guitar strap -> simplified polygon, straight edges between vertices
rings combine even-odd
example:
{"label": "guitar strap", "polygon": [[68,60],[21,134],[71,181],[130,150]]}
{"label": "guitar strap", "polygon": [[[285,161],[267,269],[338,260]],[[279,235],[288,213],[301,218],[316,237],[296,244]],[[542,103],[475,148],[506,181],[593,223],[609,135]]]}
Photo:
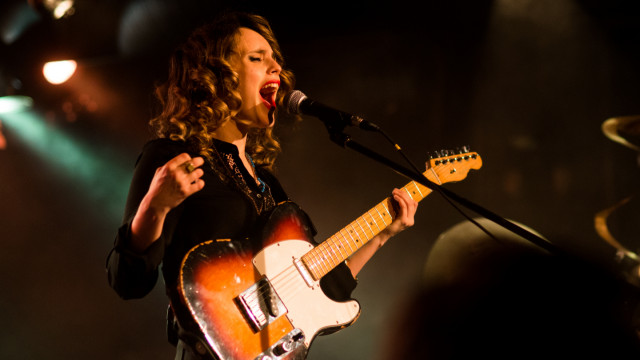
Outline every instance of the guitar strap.
{"label": "guitar strap", "polygon": [[[167,310],[167,337],[169,342],[177,348],[180,341],[194,356],[197,356],[197,360],[217,360],[214,354],[209,353],[207,346],[203,342],[202,338],[192,332],[185,329],[180,323],[171,302],[170,303]],[[189,357],[183,360],[191,360]],[[189,317],[181,317],[185,319]]]}

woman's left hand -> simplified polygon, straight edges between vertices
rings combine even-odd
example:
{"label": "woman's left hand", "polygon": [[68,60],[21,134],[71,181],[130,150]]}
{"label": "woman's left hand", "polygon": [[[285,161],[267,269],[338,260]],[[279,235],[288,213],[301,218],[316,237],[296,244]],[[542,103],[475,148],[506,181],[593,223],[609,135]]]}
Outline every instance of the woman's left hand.
{"label": "woman's left hand", "polygon": [[414,217],[418,206],[418,202],[413,200],[405,190],[395,189],[392,192],[391,205],[394,213],[392,223],[388,226],[352,255],[347,264],[350,269],[352,274],[355,278],[359,272],[378,249],[384,245],[391,237],[414,225]]}
{"label": "woman's left hand", "polygon": [[395,216],[391,224],[387,228],[383,230],[389,237],[396,235],[407,228],[413,226],[415,221],[414,218],[418,206],[418,202],[412,199],[409,195],[407,191],[400,189],[394,189],[392,192],[392,200],[394,204]]}

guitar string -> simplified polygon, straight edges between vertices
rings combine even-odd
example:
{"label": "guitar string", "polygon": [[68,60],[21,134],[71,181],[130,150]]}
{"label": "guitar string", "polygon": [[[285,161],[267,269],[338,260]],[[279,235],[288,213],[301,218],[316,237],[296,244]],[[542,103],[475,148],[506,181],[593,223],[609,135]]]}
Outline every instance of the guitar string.
{"label": "guitar string", "polygon": [[[302,288],[297,284],[293,284],[297,279],[299,282],[298,270],[293,266],[288,266],[280,273],[272,278],[272,283],[273,287],[278,289],[278,293],[283,297],[289,299],[295,297]],[[328,258],[335,259],[336,254],[335,252],[330,253],[326,250],[327,246],[321,246],[324,244],[328,244],[325,242],[313,249],[325,252],[324,256],[320,255],[320,264],[325,264]],[[365,229],[356,221],[360,220],[365,221],[363,216],[355,221],[363,231],[361,235],[352,223],[351,225],[361,243],[362,241],[362,236],[369,237]],[[254,293],[258,292],[262,298],[270,291],[268,284],[259,287]],[[338,234],[346,241],[346,237],[340,232],[338,232],[328,240],[335,245],[339,240]],[[379,229],[378,221],[382,221],[386,228],[387,225],[383,216],[379,215],[379,220],[374,219],[369,210],[368,213]],[[336,266],[340,261],[336,262],[334,260],[332,268]],[[256,299],[253,303],[259,299],[254,294],[253,298]],[[373,229],[371,237],[376,235]],[[374,209],[380,214],[377,208],[378,204]],[[319,258],[316,250],[315,257]],[[342,252],[339,251],[342,259]],[[316,248],[321,247],[320,250]]]}
{"label": "guitar string", "polygon": [[[377,207],[381,205],[385,208],[385,211],[391,215],[386,207],[383,203],[389,199],[385,199],[383,202],[375,206],[349,225],[356,234],[359,242],[363,243],[362,238],[369,240],[381,231],[379,224],[380,220],[384,225],[384,229],[388,226]],[[331,249],[331,247],[325,244],[331,243],[335,246],[333,248],[338,247],[339,259],[347,259],[342,254],[339,248],[345,246],[336,246],[337,243],[343,244],[342,243],[339,238],[340,237],[346,241],[353,253],[353,249],[347,239],[341,232],[345,229],[341,229],[338,233],[335,234],[326,241],[322,243],[312,250],[310,252],[312,257],[316,258],[315,262],[320,264],[321,266],[326,264],[327,260],[331,260],[334,265],[330,267],[331,269],[342,261],[335,261],[337,255],[335,251],[331,250],[331,253],[327,248]],[[376,232],[370,227],[371,223],[367,222],[367,224],[371,232],[371,236],[370,237],[363,226],[358,222],[367,220],[363,218],[368,214],[369,216],[377,228],[378,226],[378,232]],[[277,286],[284,295],[287,290],[287,285],[285,284],[280,285],[280,281],[274,277],[273,283],[275,288]],[[407,187],[410,185],[414,185],[421,196],[422,194],[413,181],[405,186],[405,190],[409,193],[410,196],[417,194],[408,190]],[[379,215],[377,219],[370,213],[374,208]],[[353,224],[355,222],[362,231],[362,235]],[[291,272],[294,276],[294,281],[297,277],[295,273],[299,270],[295,269],[295,271]],[[318,255],[318,251],[325,254],[323,255]],[[328,271],[324,269],[321,270],[326,274]],[[349,232],[347,232],[349,236],[354,241]],[[357,242],[353,244],[357,246]],[[321,260],[317,260],[319,256]]]}
{"label": "guitar string", "polygon": [[[334,259],[337,257],[335,252],[329,252],[326,245],[322,246],[328,242],[324,242],[310,251],[316,258],[316,263],[320,263],[322,266],[322,270],[325,274],[340,263]],[[259,303],[260,298],[264,298],[270,292],[270,288],[268,284],[264,283],[263,285],[259,285],[252,291],[246,294],[246,297],[249,298],[249,306],[255,306],[257,301]],[[287,291],[287,283],[286,285],[287,278],[282,278],[284,274],[293,274],[295,279],[296,272],[288,271],[294,268],[293,266],[289,266],[270,280],[274,288],[278,288],[282,292]],[[332,265],[327,267],[327,261],[331,261]],[[359,239],[361,234],[357,234]],[[318,251],[322,252],[319,256]]]}
{"label": "guitar string", "polygon": [[[390,216],[391,215],[386,207],[382,202],[368,211],[362,216],[353,222],[330,238],[328,242],[334,245],[338,243],[342,244],[343,242],[338,239],[340,235],[354,253],[352,245],[356,246],[356,250],[366,242],[379,233],[381,231],[379,223],[384,224],[384,229],[388,226],[378,208],[381,205]],[[327,242],[324,242],[317,247],[320,252],[323,252],[327,255],[321,259],[326,260],[327,257],[335,260],[335,252],[332,254],[326,250]],[[364,217],[367,213],[369,215],[379,230],[378,232],[374,231]],[[364,227],[359,223],[362,221],[366,221],[372,235],[370,236],[367,232]],[[370,213],[374,208],[379,215],[377,219]],[[346,231],[348,236],[351,238],[351,243],[342,233],[342,231]],[[352,233],[355,233],[357,240],[353,239]],[[342,260],[346,259],[339,250]],[[354,226],[357,225],[362,231],[362,233]],[[352,231],[345,230],[349,227],[351,227]],[[333,265],[335,265],[342,261],[339,261]],[[362,240],[366,238],[366,241]],[[327,271],[322,270],[326,273]]]}
{"label": "guitar string", "polygon": [[[331,237],[328,242],[324,242],[312,250],[312,256],[316,258],[315,263],[321,264],[322,270],[325,274],[342,261],[335,261],[336,258],[341,259],[347,259],[339,249],[345,246],[336,246],[337,243],[343,244],[339,237],[345,240],[350,249],[354,252],[351,244],[342,233],[346,229],[342,229]],[[351,232],[347,231],[352,243],[358,248],[357,242],[363,243],[362,238],[372,238],[382,230],[378,224],[381,220],[384,225],[384,229],[388,226],[384,220],[384,218],[377,207],[381,205],[385,208],[385,212],[389,213],[385,205],[380,203],[368,211],[349,225],[356,234],[358,240],[356,242],[351,235]],[[294,269],[294,266],[289,266],[281,273],[273,277],[272,281],[272,285],[279,288],[282,292],[286,291],[286,284],[280,282],[287,279],[280,279],[283,274],[289,274],[295,277],[297,271],[289,271]],[[359,221],[366,221],[363,217],[368,214],[379,231],[375,232],[371,227],[369,221],[367,223],[372,235],[368,235],[364,227],[360,225]],[[270,287],[266,284],[257,288],[253,293],[258,293],[265,295]],[[333,247],[323,245],[329,242],[334,245],[333,248],[338,247],[339,257],[334,250],[330,252],[326,249]],[[327,262],[327,258],[332,261],[332,265],[327,269],[324,268]],[[406,186],[413,185],[422,196],[422,194],[414,181]],[[371,214],[371,210],[375,210],[379,214],[377,219]],[[355,228],[354,223],[362,230],[362,234]],[[412,192],[405,188],[411,197]],[[318,251],[325,254],[323,255],[318,255]],[[320,278],[323,276],[316,276]]]}
{"label": "guitar string", "polygon": [[[358,241],[362,244],[369,240],[377,234],[371,227],[371,223],[367,222],[363,217],[367,214],[371,217],[376,227],[380,228],[378,224],[381,219],[385,229],[388,226],[384,220],[383,215],[377,220],[370,214],[371,208],[369,211],[349,225],[355,233],[357,237],[355,241],[351,235],[352,232],[347,231],[347,236],[348,234],[352,241],[351,244],[342,233],[342,231],[346,231],[346,228],[341,230],[329,239],[334,246],[339,240],[338,235],[348,242],[346,243],[351,249],[353,254],[352,242],[358,249]],[[429,189],[423,186],[426,193],[425,195],[418,184],[414,181],[412,181],[403,188],[413,200],[420,201],[432,192]],[[318,263],[322,266],[326,264],[328,258],[333,261],[336,255],[333,250],[331,254],[326,250],[326,246],[320,246],[328,242],[320,244],[318,250],[325,253],[325,255],[318,255],[316,251],[313,255],[316,259],[316,263]],[[390,211],[383,203],[389,199],[385,199],[383,202],[373,207],[379,214],[378,206],[382,206],[389,215],[391,215]],[[360,223],[360,221],[365,221],[370,230],[372,235],[369,237],[365,229]],[[442,183],[433,167],[430,169],[438,183],[442,184]],[[416,191],[411,191],[407,188],[412,184]],[[355,223],[362,231],[362,235],[354,225]],[[340,251],[339,246],[338,248],[341,258],[345,258]],[[328,271],[321,269],[326,274]],[[334,265],[331,269],[337,265],[334,261]],[[448,169],[448,165],[444,167]],[[366,241],[362,241],[363,237]]]}
{"label": "guitar string", "polygon": [[[336,256],[336,252],[327,250],[330,246],[326,245],[329,243],[335,244],[340,241],[338,237],[341,237],[348,242],[345,236],[340,231],[312,250],[316,252],[314,255],[318,255],[317,250],[325,254],[324,256],[320,255],[323,264],[327,262],[327,257],[332,261],[333,265],[331,269],[338,265],[341,261],[335,261]],[[282,295],[288,299],[296,296],[304,287],[299,286],[298,284],[286,283],[280,283],[281,279],[274,279],[273,283],[274,285]],[[355,232],[358,239],[362,244],[363,242],[362,238],[368,238],[367,241],[377,234],[371,228],[371,237],[362,226],[357,223],[357,221],[366,221],[363,216],[355,221],[353,222],[359,225],[363,232],[362,234],[351,224],[350,224]],[[290,272],[293,276],[293,281],[300,282],[301,277],[297,275],[298,270],[291,266],[285,270],[295,270]],[[388,226],[381,215],[378,221],[372,216],[369,209],[368,213],[379,229],[379,225],[377,223],[381,221],[385,226]],[[341,259],[345,259],[341,252],[338,250]],[[323,270],[326,274],[328,271]]]}
{"label": "guitar string", "polygon": [[[365,243],[377,234],[371,227],[369,223],[364,219],[364,215],[368,214],[372,219],[379,230],[378,233],[382,230],[379,228],[378,221],[370,214],[371,208],[363,215],[350,224],[349,225],[356,234],[358,239],[355,241],[348,230],[347,233],[356,247],[356,252],[358,248],[357,242]],[[292,281],[298,280],[302,277],[297,276],[298,269],[294,265],[290,265],[277,275],[273,277],[272,283],[274,288],[278,288],[285,297],[295,296],[296,290],[301,287],[297,286],[293,287],[294,291],[293,294],[287,293],[288,289]],[[324,242],[309,252],[312,256],[316,257],[315,264],[320,263],[321,267],[326,264],[327,257],[334,261],[333,265],[328,270],[322,269],[325,274],[337,265],[341,261],[335,262],[336,253],[332,249],[332,254],[325,249],[328,246],[321,246],[328,242]],[[420,201],[426,197],[422,192],[416,182],[413,181],[403,188],[413,199],[412,192],[407,189],[408,185],[413,185],[420,195],[418,201]],[[329,239],[335,246],[339,235],[346,241],[353,253],[354,251],[346,237],[342,234],[342,230],[346,231],[346,227],[331,237]],[[385,199],[383,202],[373,207],[380,216],[379,217],[383,223],[385,228],[388,226],[384,220],[384,216],[382,216],[377,208],[378,206],[382,205],[387,213],[391,216],[389,210],[383,203],[389,199]],[[366,239],[368,236],[366,232],[359,222],[360,220],[365,221],[372,234],[370,238]],[[261,292],[262,296],[265,292],[264,289],[269,288],[267,284],[256,287],[257,289],[251,293]],[[366,240],[362,242],[362,238],[358,231],[353,225],[355,222],[361,229]],[[442,184],[433,167],[432,166],[431,171],[435,177],[438,183]],[[317,258],[319,256],[315,250],[319,248],[320,252],[324,251],[326,255],[320,256],[321,262]],[[339,249],[344,246],[339,246],[338,251],[340,254],[339,258],[345,258]],[[320,278],[325,275],[318,276],[316,273],[316,277]],[[432,191],[427,191],[428,196]],[[282,276],[288,275],[288,279]],[[418,195],[414,191],[413,195]]]}
{"label": "guitar string", "polygon": [[[266,295],[270,293],[271,286],[267,283],[263,283],[250,292],[246,294],[250,296],[250,303],[254,305],[257,303],[259,305],[260,299],[264,299]],[[291,265],[286,267],[279,273],[274,276],[270,281],[274,288],[279,287],[282,280],[284,279],[281,279],[284,275],[291,274],[295,275],[295,272],[289,271],[295,267]]]}
{"label": "guitar string", "polygon": [[[326,265],[328,257],[332,264],[329,269],[321,269],[325,274],[339,264],[342,261],[337,261],[334,259],[347,259],[338,249],[339,257],[334,250],[330,252],[327,249],[328,246],[321,246],[328,242],[324,242],[316,247],[313,251],[317,249],[324,253],[324,256],[320,255],[320,264]],[[293,276],[294,281],[297,277],[297,269],[293,266],[289,266],[271,279],[272,284],[274,288],[278,288],[284,294],[289,286],[285,283],[292,279],[282,278],[283,275]],[[256,302],[259,301],[259,297],[263,297],[270,292],[270,288],[267,283],[263,285],[260,285],[254,290],[247,295],[251,295],[251,305],[255,305]],[[362,242],[362,237],[369,237],[369,236],[361,225],[360,227],[363,231],[362,235],[354,228],[353,228],[359,240]],[[371,215],[370,210],[367,213],[376,224],[375,225],[379,228],[378,222],[382,221],[385,226],[387,226],[383,216],[380,216],[378,221]],[[330,238],[329,241],[335,245],[337,241],[340,242],[337,235],[341,235],[345,241],[346,237],[339,232]],[[372,237],[377,234],[371,229]],[[364,221],[364,214],[361,220]],[[351,247],[351,246],[347,240],[347,244]],[[374,207],[378,213],[380,212]],[[318,257],[316,251],[316,257]],[[286,296],[291,296],[287,294]]]}
{"label": "guitar string", "polygon": [[[369,240],[381,231],[379,224],[380,220],[384,225],[384,229],[388,226],[378,208],[381,204],[385,209],[385,211],[391,215],[386,207],[383,203],[389,199],[385,199],[383,202],[375,206],[349,225],[355,233],[357,240],[353,240],[352,232],[342,229],[327,240],[310,251],[310,256],[315,258],[314,263],[319,264],[323,274],[327,273],[341,262],[340,260],[336,261],[336,259],[347,259],[339,248],[344,248],[343,242],[340,239],[340,237],[346,242],[352,252],[355,252],[351,244],[356,245],[356,252],[359,249],[358,242],[364,243],[363,238]],[[297,270],[294,266],[289,266],[271,280],[273,286],[278,288],[283,292],[287,291],[286,278],[280,278],[287,274],[295,279]],[[425,198],[418,185],[413,181],[403,188],[413,198],[416,193],[410,191],[407,187],[412,184],[420,195],[419,201]],[[252,292],[264,295],[270,287],[266,284],[258,287]],[[370,223],[363,218],[367,215],[373,220],[373,224],[378,228],[377,232],[373,230]],[[370,237],[365,229],[359,222],[364,220],[371,233]],[[378,220],[371,214],[371,210],[375,210],[378,214]],[[351,242],[341,233],[347,231],[347,235],[351,238]],[[354,222],[362,231],[362,235],[354,225]],[[327,261],[331,261],[331,266],[326,267]],[[331,249],[338,248],[338,254]],[[322,277],[316,272],[315,276],[321,278]],[[332,243],[333,247],[324,244]],[[311,268],[309,271],[314,272]]]}

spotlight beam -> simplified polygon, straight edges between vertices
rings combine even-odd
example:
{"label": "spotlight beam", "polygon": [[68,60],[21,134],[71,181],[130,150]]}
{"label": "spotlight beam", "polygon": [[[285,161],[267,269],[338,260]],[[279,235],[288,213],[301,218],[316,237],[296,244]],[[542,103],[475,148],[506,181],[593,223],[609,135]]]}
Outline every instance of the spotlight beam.
{"label": "spotlight beam", "polygon": [[119,219],[128,188],[130,176],[116,161],[103,154],[94,146],[76,137],[71,136],[60,129],[48,124],[41,115],[31,110],[0,113],[5,134],[9,134],[26,145],[37,155],[49,163],[54,170],[74,184],[74,189],[80,189],[92,199],[100,202],[100,211],[114,219]]}

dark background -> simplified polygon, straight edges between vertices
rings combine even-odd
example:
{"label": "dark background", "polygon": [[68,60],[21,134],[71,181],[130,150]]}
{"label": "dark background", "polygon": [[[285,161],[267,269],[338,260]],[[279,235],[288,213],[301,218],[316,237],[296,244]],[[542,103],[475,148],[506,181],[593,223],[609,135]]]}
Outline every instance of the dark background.
{"label": "dark background", "polygon": [[[535,290],[542,300],[563,312],[588,300],[590,306],[575,321],[588,323],[591,318],[606,318],[612,308],[629,310],[619,318],[623,328],[634,321],[636,287],[616,281],[626,268],[615,259],[616,250],[594,232],[594,214],[635,193],[638,183],[638,153],[606,139],[600,126],[607,118],[640,114],[640,7],[633,1],[528,0],[443,1],[375,3],[362,1],[277,3],[237,1],[232,6],[264,14],[272,24],[290,68],[296,73],[298,90],[336,108],[359,114],[381,126],[421,168],[432,151],[467,146],[482,155],[484,166],[448,189],[496,213],[535,229],[555,244],[613,277],[589,280],[590,272],[571,272],[577,276],[564,278],[573,290],[588,287],[588,294],[551,292],[542,281]],[[0,151],[0,359],[173,359],[173,350],[165,340],[165,299],[161,285],[143,300],[123,301],[108,287],[103,265],[120,221],[134,160],[149,134],[146,123],[154,111],[153,84],[165,77],[168,53],[196,26],[227,4],[221,1],[77,1],[75,15],[55,21],[35,12],[25,1],[4,1],[0,11],[3,41],[0,45],[0,90],[5,94],[24,94],[34,98],[33,118],[40,132],[26,121],[0,114],[6,148]],[[439,235],[465,218],[440,196],[434,194],[421,202],[414,227],[390,241],[362,271],[354,296],[362,303],[363,313],[354,325],[335,334],[315,340],[309,359],[383,359],[398,346],[395,335],[410,339],[416,332],[398,322],[424,284],[426,261]],[[308,117],[296,125],[283,118],[277,127],[284,151],[277,164],[277,173],[290,195],[312,216],[321,242],[388,195],[392,188],[406,185],[407,179],[371,160],[331,142],[321,122]],[[610,227],[617,239],[634,252],[638,246],[638,212],[632,203],[611,215]],[[76,75],[64,85],[49,85],[40,76],[43,61],[75,57],[80,62]],[[405,165],[380,135],[349,130],[353,137]],[[468,269],[465,278],[472,282],[477,269],[441,256],[451,268]],[[509,317],[529,310],[514,300]],[[475,324],[474,332],[490,332],[491,322]],[[559,325],[551,320],[537,329],[542,333]],[[598,323],[589,322],[601,332],[609,331]],[[530,346],[542,345],[534,337]],[[592,303],[594,294],[603,297]]]}

